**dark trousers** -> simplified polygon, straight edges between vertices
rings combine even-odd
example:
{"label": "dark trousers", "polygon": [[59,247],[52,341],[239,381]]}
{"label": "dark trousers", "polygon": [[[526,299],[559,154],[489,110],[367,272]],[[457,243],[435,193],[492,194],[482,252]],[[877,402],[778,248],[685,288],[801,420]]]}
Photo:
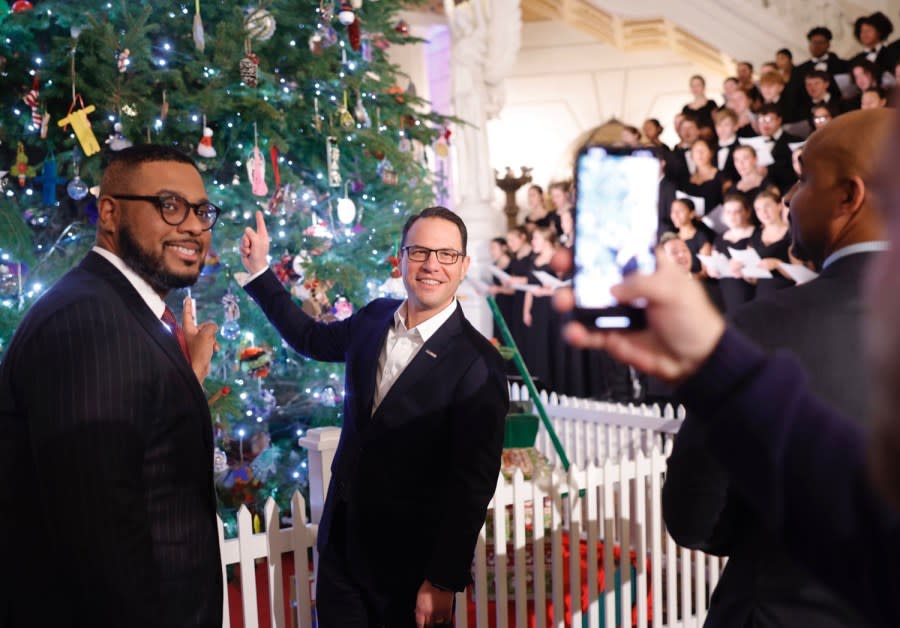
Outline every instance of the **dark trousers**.
{"label": "dark trousers", "polygon": [[419,583],[403,582],[403,578],[394,578],[392,565],[370,565],[354,542],[347,528],[347,506],[343,502],[336,505],[326,546],[320,555],[316,588],[316,608],[319,628],[415,628],[415,606]]}

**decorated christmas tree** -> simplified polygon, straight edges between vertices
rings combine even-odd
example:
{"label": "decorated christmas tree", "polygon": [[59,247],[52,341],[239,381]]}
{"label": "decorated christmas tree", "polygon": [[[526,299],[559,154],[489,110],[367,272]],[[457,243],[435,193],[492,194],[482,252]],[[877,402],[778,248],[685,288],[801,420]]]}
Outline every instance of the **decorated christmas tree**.
{"label": "decorated christmas tree", "polygon": [[[446,119],[430,112],[411,84],[389,60],[389,47],[415,42],[397,12],[419,2],[383,0],[259,0],[251,5],[226,1],[161,2],[145,0],[15,0],[0,18],[0,182],[0,356],[28,307],[93,246],[97,183],[111,153],[133,143],[150,142],[174,145],[195,156],[203,172],[210,200],[225,210],[213,230],[213,251],[193,292],[200,319],[218,322],[221,347],[205,385],[215,423],[217,484],[224,518],[243,502],[258,510],[270,495],[284,507],[295,489],[306,485],[305,455],[296,440],[307,428],[341,423],[342,366],[311,362],[291,352],[233,279],[241,269],[236,243],[257,208],[264,210],[272,239],[273,268],[307,312],[323,320],[343,318],[375,296],[402,293],[396,257],[400,228],[409,213],[434,203],[443,191],[433,172],[447,153]],[[172,294],[170,301],[178,312],[183,294]]]}

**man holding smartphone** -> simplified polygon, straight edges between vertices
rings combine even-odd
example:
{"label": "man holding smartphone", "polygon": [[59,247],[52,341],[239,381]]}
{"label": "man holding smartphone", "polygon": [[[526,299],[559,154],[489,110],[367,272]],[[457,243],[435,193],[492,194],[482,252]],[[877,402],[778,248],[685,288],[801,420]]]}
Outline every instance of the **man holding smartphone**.
{"label": "man holding smartphone", "polygon": [[[900,517],[896,508],[900,503],[900,439],[898,379],[900,375],[900,284],[896,246],[900,239],[900,189],[893,171],[900,156],[900,127],[895,114],[872,185],[895,247],[882,254],[868,273],[866,353],[874,388],[873,402],[874,436],[870,446],[864,429],[810,394],[801,366],[787,354],[766,355],[739,333],[729,328],[699,288],[663,259],[654,275],[632,276],[612,289],[616,298],[627,303],[641,298],[647,302],[648,329],[634,333],[590,331],[574,322],[566,331],[567,339],[577,346],[604,350],[618,359],[680,386],[677,393],[702,426],[708,446],[753,515],[784,544],[789,553],[869,620],[885,626],[900,623],[900,606],[897,599]],[[823,171],[815,184],[818,195],[853,202],[867,187],[862,179]],[[559,295],[558,304],[563,310],[572,306],[572,295]],[[844,227],[854,221],[854,211],[844,210]],[[872,468],[867,464],[867,452],[872,454]]]}
{"label": "man holding smartphone", "polygon": [[243,284],[290,346],[312,359],[346,363],[343,427],[318,535],[317,613],[321,628],[416,627],[449,625],[452,620],[454,591],[463,591],[470,580],[470,568],[476,541],[497,483],[509,399],[503,360],[494,347],[467,321],[454,295],[469,266],[466,226],[456,214],[442,207],[431,207],[411,217],[404,226],[400,254],[406,300],[376,299],[345,320],[324,324],[304,314],[268,267],[269,240],[261,211],[256,214],[256,231],[248,227],[240,244],[243,265],[251,274]]}

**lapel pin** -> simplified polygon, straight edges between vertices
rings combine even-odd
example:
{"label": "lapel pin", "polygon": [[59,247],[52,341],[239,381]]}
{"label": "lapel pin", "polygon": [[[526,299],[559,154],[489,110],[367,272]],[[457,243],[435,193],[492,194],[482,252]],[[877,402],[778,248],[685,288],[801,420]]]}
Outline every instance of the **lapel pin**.
{"label": "lapel pin", "polygon": [[426,348],[425,353],[428,355],[433,358],[436,358],[437,356],[434,352]]}

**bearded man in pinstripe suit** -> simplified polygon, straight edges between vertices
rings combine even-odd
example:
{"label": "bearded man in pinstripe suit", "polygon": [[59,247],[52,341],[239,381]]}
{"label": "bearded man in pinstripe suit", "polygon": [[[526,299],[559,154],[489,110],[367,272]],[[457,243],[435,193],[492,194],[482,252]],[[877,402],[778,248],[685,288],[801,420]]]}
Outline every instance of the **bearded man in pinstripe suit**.
{"label": "bearded man in pinstripe suit", "polygon": [[17,330],[0,367],[0,554],[5,562],[0,582],[0,626],[187,626],[220,627],[222,622],[222,583],[212,471],[213,441],[208,405],[201,386],[215,343],[215,326],[209,322],[197,327],[187,305],[181,329],[163,299],[170,290],[194,284],[202,268],[219,208],[209,203],[198,169],[190,158],[169,147],[141,144],[116,153],[102,178],[95,248],[34,305]]}

